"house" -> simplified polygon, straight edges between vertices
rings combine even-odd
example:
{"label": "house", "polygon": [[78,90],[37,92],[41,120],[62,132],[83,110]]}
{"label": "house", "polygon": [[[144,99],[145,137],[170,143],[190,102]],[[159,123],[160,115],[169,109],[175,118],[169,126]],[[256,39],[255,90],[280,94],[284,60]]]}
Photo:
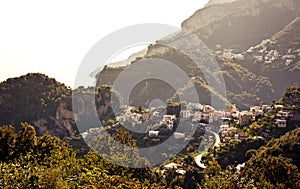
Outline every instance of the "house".
{"label": "house", "polygon": [[154,111],[153,113],[152,111],[152,116],[155,117],[160,117],[160,112],[156,111]]}
{"label": "house", "polygon": [[125,122],[127,120],[126,116],[116,116],[116,121],[119,122]]}
{"label": "house", "polygon": [[141,117],[142,121],[144,122],[150,119],[150,113],[146,112],[144,112]]}
{"label": "house", "polygon": [[208,113],[215,111],[215,110],[212,106],[206,105],[203,107],[203,112]]}
{"label": "house", "polygon": [[169,170],[173,170],[171,169],[175,170],[176,173],[182,175],[186,174],[186,170],[183,169],[181,165],[174,163],[170,163],[164,166],[164,170],[161,172],[164,174]]}
{"label": "house", "polygon": [[229,125],[221,125],[220,128],[220,132],[224,131],[228,131],[227,130],[229,127]]}
{"label": "house", "polygon": [[133,113],[131,115],[131,119],[135,122],[141,123],[142,121],[142,115],[141,114]]}
{"label": "house", "polygon": [[170,120],[174,121],[176,118],[176,116],[174,115],[164,115],[163,117],[163,121],[167,121]]}
{"label": "house", "polygon": [[202,110],[203,109],[203,105],[199,103],[189,103],[186,105],[186,109],[189,110],[196,110],[194,109],[198,110]]}
{"label": "house", "polygon": [[243,139],[247,138],[247,135],[244,133],[239,133],[239,139]]}
{"label": "house", "polygon": [[270,113],[274,110],[273,109],[271,106],[265,105],[263,107],[264,112],[266,113]]}
{"label": "house", "polygon": [[174,132],[174,138],[176,139],[180,139],[185,138],[185,134],[184,133]]}
{"label": "house", "polygon": [[180,166],[181,165],[174,163],[170,163],[166,165],[165,164],[164,168],[169,169],[178,169],[176,168]]}
{"label": "house", "polygon": [[232,111],[231,116],[233,119],[238,120],[239,118],[240,112],[236,111],[237,112],[233,112]]}
{"label": "house", "polygon": [[261,108],[258,106],[254,106],[250,107],[250,112],[254,114],[255,116],[256,112]]}
{"label": "house", "polygon": [[167,128],[169,129],[173,129],[174,123],[175,119],[176,121],[176,116],[174,115],[164,115],[163,117],[163,121],[162,121],[165,125],[166,123]]}
{"label": "house", "polygon": [[249,125],[251,120],[252,120],[252,113],[251,113],[247,111],[244,111],[240,113],[239,118],[239,124],[242,126]]}
{"label": "house", "polygon": [[230,122],[230,118],[226,117],[222,117],[221,120],[223,124],[229,124]]}
{"label": "house", "polygon": [[90,133],[86,132],[82,132],[84,133],[81,133],[82,138],[85,139],[88,135]]}
{"label": "house", "polygon": [[176,172],[177,173],[181,175],[185,175],[186,174],[186,170],[182,169],[177,169]]}
{"label": "house", "polygon": [[190,118],[192,114],[191,110],[187,109],[188,110],[181,110],[180,112],[180,116],[183,118],[189,119]]}
{"label": "house", "polygon": [[278,119],[277,121],[276,119],[276,124],[278,128],[285,128],[287,125],[287,121],[286,120]]}
{"label": "house", "polygon": [[223,142],[229,142],[231,139],[231,137],[225,137],[223,140]]}
{"label": "house", "polygon": [[222,139],[223,138],[228,136],[228,132],[226,131],[220,131],[219,135]]}
{"label": "house", "polygon": [[254,56],[254,59],[259,62],[262,62],[263,60],[263,56]]}
{"label": "house", "polygon": [[287,111],[280,111],[276,114],[276,118],[281,119],[288,119],[291,115],[291,113]]}
{"label": "house", "polygon": [[276,105],[278,104],[274,105],[275,109],[282,109],[283,107],[283,105]]}
{"label": "house", "polygon": [[233,127],[231,127],[227,129],[227,131],[230,137],[231,136],[235,136],[233,135],[237,134],[237,128]]}
{"label": "house", "polygon": [[287,66],[293,63],[293,59],[286,59],[285,64]]}
{"label": "house", "polygon": [[235,140],[239,140],[239,134],[234,134],[234,138]]}
{"label": "house", "polygon": [[252,106],[254,107],[250,107],[250,111],[253,115],[255,117],[259,116],[263,116],[264,115],[264,111],[262,110],[260,106]]}
{"label": "house", "polygon": [[149,130],[148,136],[151,137],[157,137],[159,135],[159,131],[157,131],[151,130],[150,132]]}

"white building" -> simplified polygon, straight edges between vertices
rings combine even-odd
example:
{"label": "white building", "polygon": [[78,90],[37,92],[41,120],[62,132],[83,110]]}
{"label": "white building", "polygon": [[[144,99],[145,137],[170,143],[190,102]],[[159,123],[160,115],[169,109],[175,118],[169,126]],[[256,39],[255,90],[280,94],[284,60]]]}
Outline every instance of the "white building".
{"label": "white building", "polygon": [[187,119],[191,117],[192,113],[191,110],[187,109],[189,110],[181,110],[180,115],[182,118],[187,118]]}
{"label": "white building", "polygon": [[288,121],[279,119],[275,121],[277,122],[276,123],[277,127],[281,128],[285,128],[287,126],[287,122]]}
{"label": "white building", "polygon": [[185,138],[185,134],[184,133],[174,132],[174,138],[177,139],[181,139]]}
{"label": "white building", "polygon": [[157,137],[159,135],[159,131],[156,131],[153,130],[149,131],[148,135],[151,137]]}
{"label": "white building", "polygon": [[221,125],[220,128],[220,132],[224,131],[228,131],[227,130],[229,127],[229,125]]}

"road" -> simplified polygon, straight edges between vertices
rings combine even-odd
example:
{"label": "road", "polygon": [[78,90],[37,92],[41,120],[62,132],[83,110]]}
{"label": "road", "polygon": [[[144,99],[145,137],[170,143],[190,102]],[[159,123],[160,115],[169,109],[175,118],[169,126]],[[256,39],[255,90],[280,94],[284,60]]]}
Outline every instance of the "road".
{"label": "road", "polygon": [[[197,165],[201,168],[205,169],[207,167],[200,161],[202,160],[202,156],[206,153],[209,148],[206,148],[203,152],[197,155],[196,155],[194,159]],[[216,133],[212,131],[206,130],[206,132],[208,132],[214,135],[215,141],[214,139],[214,144],[209,147],[215,147],[219,146],[221,142],[220,139],[219,135]]]}

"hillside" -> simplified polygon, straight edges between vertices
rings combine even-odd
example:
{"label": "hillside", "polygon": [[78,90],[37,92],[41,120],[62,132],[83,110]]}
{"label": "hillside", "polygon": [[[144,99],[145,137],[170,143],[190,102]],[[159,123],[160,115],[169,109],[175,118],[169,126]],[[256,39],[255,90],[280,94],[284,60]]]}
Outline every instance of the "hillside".
{"label": "hillside", "polygon": [[207,6],[215,5],[219,4],[228,3],[235,1],[236,0],[211,0],[204,6],[208,7]]}
{"label": "hillside", "polygon": [[300,129],[298,128],[289,132],[277,139],[273,139],[259,149],[258,150],[252,149],[246,153],[251,157],[239,171],[230,166],[225,169],[222,169],[215,160],[209,162],[209,168],[205,172],[207,176],[203,185],[203,188],[275,188],[300,188],[299,155],[299,142]]}
{"label": "hillside", "polygon": [[72,137],[79,134],[79,130],[83,132],[92,127],[98,127],[90,123],[92,121],[85,118],[88,117],[89,111],[85,111],[85,115],[77,114],[77,121],[81,121],[85,123],[85,128],[78,128],[75,121],[72,103],[77,103],[79,107],[82,103],[89,104],[91,100],[91,94],[95,94],[96,103],[98,115],[101,121],[104,121],[114,117],[111,107],[111,94],[115,100],[116,99],[115,94],[111,92],[109,87],[101,87],[95,91],[95,88],[79,88],[73,91],[68,87],[52,78],[40,73],[31,73],[20,77],[12,78],[0,83],[0,125],[14,125],[16,131],[18,131],[22,122],[27,122],[35,127],[38,136],[47,132],[51,135],[61,137]]}
{"label": "hillside", "polygon": [[223,48],[230,49],[234,49],[238,52],[241,52],[265,39],[270,37],[283,28],[294,19],[299,11],[299,1],[295,0],[268,0],[264,1],[260,0],[239,0],[234,2],[210,6],[204,8],[197,11],[189,18],[182,23],[182,29],[192,32],[197,34],[202,41],[211,49],[215,49],[217,45],[222,45]]}
{"label": "hillside", "polygon": [[18,131],[21,122],[28,122],[36,127],[38,136],[48,131],[52,135],[61,137],[68,136],[73,136],[76,132],[76,126],[73,118],[71,100],[71,89],[67,87],[63,84],[58,82],[54,79],[42,74],[36,73],[32,73],[16,78],[12,78],[5,81],[0,84],[0,124],[5,125],[13,124]]}
{"label": "hillside", "polygon": [[[208,90],[208,83],[207,79],[203,74],[203,70],[199,69],[190,57],[183,53],[178,49],[171,48],[160,44],[172,44],[178,47],[185,48],[197,53],[200,48],[193,44],[201,44],[201,40],[212,50],[223,75],[227,93],[228,101],[233,104],[237,104],[239,108],[243,109],[251,105],[257,104],[262,101],[269,103],[281,97],[285,88],[291,86],[299,86],[299,56],[298,52],[299,46],[299,39],[297,33],[299,33],[299,20],[297,17],[299,10],[300,1],[290,0],[279,1],[281,0],[269,1],[253,0],[249,1],[243,0],[239,0],[234,2],[215,5],[210,5],[197,11],[189,18],[182,23],[182,31],[158,41],[154,44],[148,46],[147,54],[143,57],[139,58],[140,61],[152,58],[157,58],[170,61],[180,68],[189,76],[197,91],[200,103],[209,104],[211,103],[210,95],[215,95],[212,88]],[[137,105],[147,106],[147,102],[151,101],[156,96],[146,94],[161,94],[159,89],[153,92],[153,90],[162,84],[157,81],[152,81],[147,83],[143,81],[132,91],[130,104]],[[106,68],[97,75],[97,86],[104,84],[113,84],[115,80],[124,68],[115,69],[111,68]],[[206,50],[202,50],[199,55],[195,55],[198,64],[205,61]],[[162,99],[169,99],[171,93],[174,99],[173,89],[165,88]],[[286,60],[291,54],[289,50],[293,53],[292,55],[296,57],[293,63],[286,66]],[[273,64],[269,64],[269,59],[273,58],[274,51],[279,53],[278,60]],[[187,83],[180,91],[185,91],[190,88],[191,84]],[[188,42],[189,34],[193,35],[192,44]],[[262,56],[262,64],[256,60]],[[266,46],[262,51],[261,44]],[[219,73],[208,73],[212,76]],[[138,60],[133,63],[139,63]]]}

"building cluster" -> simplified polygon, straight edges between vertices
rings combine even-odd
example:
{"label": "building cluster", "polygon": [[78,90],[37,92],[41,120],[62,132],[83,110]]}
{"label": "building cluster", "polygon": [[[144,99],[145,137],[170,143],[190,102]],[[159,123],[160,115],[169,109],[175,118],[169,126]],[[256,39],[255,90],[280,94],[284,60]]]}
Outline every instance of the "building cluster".
{"label": "building cluster", "polygon": [[[274,109],[281,109],[284,107],[281,105],[275,105],[275,107],[268,105],[253,106],[248,109],[250,110],[239,111],[236,106],[236,105],[226,108],[226,110],[217,110],[212,107],[208,105],[204,105],[199,103],[187,103],[185,108],[180,111],[180,121],[188,121],[198,127],[205,128],[208,123],[217,123],[221,120],[222,125],[220,126],[219,133],[220,138],[223,142],[231,140],[238,140],[246,137],[245,133],[241,132],[235,127],[231,127],[232,123],[236,125],[245,126],[251,124],[252,121],[264,116],[267,113],[271,113]],[[284,111],[280,111],[277,115],[276,125],[280,128],[286,127],[286,120],[292,115],[288,112]],[[172,130],[174,125],[174,121],[178,118],[174,115],[162,115],[162,120],[160,121],[160,125],[164,124],[168,129]],[[159,130],[152,130],[148,132],[150,137],[159,137]],[[175,132],[174,135],[175,138],[184,138],[186,137],[184,133],[179,133]],[[156,110],[152,114],[152,116],[157,116]]]}
{"label": "building cluster", "polygon": [[121,114],[121,115],[116,116],[116,121],[119,122],[123,123],[129,121],[127,122],[131,122],[133,126],[137,124],[140,124],[148,120],[149,120],[150,116],[151,116],[150,112],[146,111],[137,110],[135,107],[129,106],[127,106],[127,105],[122,108],[124,109]]}
{"label": "building cluster", "polygon": [[[196,126],[205,127],[210,120],[211,122],[211,119],[219,119],[223,114],[218,116],[218,112],[212,107],[208,105],[204,105],[199,103],[189,103],[185,105],[185,108],[180,111],[180,115],[181,116],[177,117],[174,115],[169,115],[165,114],[163,115],[159,114],[162,118],[160,122],[160,125],[165,125],[167,129],[172,130],[177,119],[180,119],[180,121],[187,121],[187,120],[192,123]],[[175,132],[173,133],[175,139],[183,139],[187,137],[185,133]],[[159,135],[159,130],[157,129],[158,130],[153,130],[149,131],[148,135],[151,137],[158,137]],[[156,114],[160,113],[159,111],[155,110],[151,113],[152,116],[156,116]],[[202,123],[199,122],[201,121]]]}
{"label": "building cluster", "polygon": [[245,55],[242,53],[236,53],[232,52],[235,50],[231,49],[226,49],[222,50],[218,48],[218,44],[217,47],[217,49],[219,50],[215,51],[215,55],[221,60],[226,61],[234,61],[236,60],[241,61],[245,60]]}
{"label": "building cluster", "polygon": [[247,51],[247,53],[254,57],[254,60],[259,63],[263,63],[268,64],[283,62],[286,66],[288,66],[296,62],[300,57],[300,49],[288,49],[288,51],[284,53],[277,50],[271,49],[273,50],[268,50],[268,45],[274,43],[270,40],[264,40],[258,45],[254,47],[249,48]]}
{"label": "building cluster", "polygon": [[296,61],[300,59],[300,49],[288,49],[288,51],[283,53],[278,50],[274,49],[267,49],[274,43],[272,40],[268,39],[264,40],[259,44],[253,47],[251,47],[244,53],[235,53],[234,54],[233,49],[222,49],[221,45],[217,45],[216,49],[215,54],[220,60],[227,61],[242,61],[246,59],[246,58],[250,56],[251,60],[253,58],[255,62],[260,63],[268,64],[281,63],[283,62],[285,66],[288,66],[292,64],[298,62]]}
{"label": "building cluster", "polygon": [[[250,125],[252,121],[264,116],[265,114],[270,113],[275,109],[280,110],[276,115],[276,126],[279,128],[286,128],[288,119],[293,116],[291,112],[283,110],[283,105],[277,105],[273,106],[267,105],[253,106],[248,109],[250,110],[239,111],[235,104],[223,110],[217,110],[210,106],[197,103],[187,103],[182,108],[178,118],[174,115],[169,115],[164,112],[162,108],[152,108],[141,111],[141,109],[137,110],[135,107],[129,106],[124,106],[122,113],[118,116],[116,116],[116,123],[121,123],[129,122],[134,128],[137,124],[141,124],[147,121],[153,121],[150,123],[159,125],[159,127],[154,130],[147,131],[150,138],[156,138],[160,136],[161,127],[163,126],[168,130],[172,131],[175,125],[175,123],[178,119],[183,122],[188,121],[193,127],[206,128],[208,123],[219,124],[219,135],[221,142],[226,142],[232,140],[239,140],[247,137],[245,133],[242,132],[237,128],[231,125],[238,125],[243,126]],[[174,132],[173,135],[175,139],[186,139],[189,137],[186,133]],[[96,133],[93,129],[89,131],[82,133],[82,137],[85,138],[90,133]]]}
{"label": "building cluster", "polygon": [[283,110],[279,111],[276,115],[276,123],[277,127],[281,128],[285,128],[287,126],[287,122],[292,116],[293,118],[293,115],[290,111],[286,111]]}

